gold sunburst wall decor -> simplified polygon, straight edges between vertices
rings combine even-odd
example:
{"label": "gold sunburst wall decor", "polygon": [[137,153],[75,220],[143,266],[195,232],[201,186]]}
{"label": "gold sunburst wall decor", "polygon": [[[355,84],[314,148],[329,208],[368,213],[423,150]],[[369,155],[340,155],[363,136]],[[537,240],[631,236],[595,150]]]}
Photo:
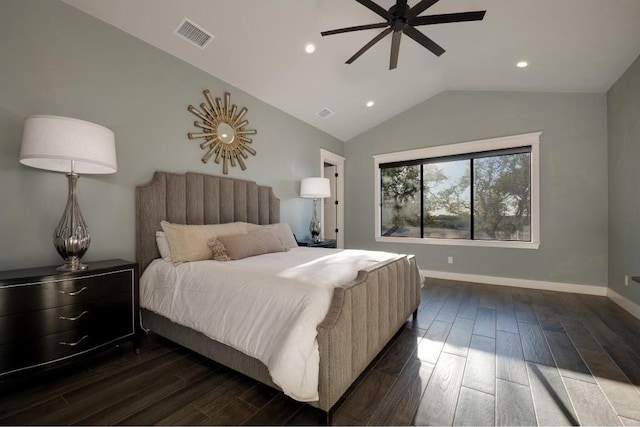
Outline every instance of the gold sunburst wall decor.
{"label": "gold sunburst wall decor", "polygon": [[231,93],[225,92],[224,101],[220,98],[216,98],[214,102],[209,90],[204,90],[203,94],[207,102],[200,103],[200,109],[192,105],[188,105],[188,110],[203,121],[195,121],[194,125],[205,132],[188,132],[188,139],[204,138],[206,140],[199,145],[206,152],[202,158],[202,162],[207,163],[215,154],[214,161],[218,165],[222,159],[224,174],[228,174],[228,164],[234,167],[238,164],[242,170],[246,170],[244,159],[248,159],[248,154],[255,156],[257,151],[247,145],[254,141],[246,135],[254,135],[258,132],[254,129],[247,129],[248,121],[242,119],[248,110],[244,107],[238,111],[237,105],[231,105]]}

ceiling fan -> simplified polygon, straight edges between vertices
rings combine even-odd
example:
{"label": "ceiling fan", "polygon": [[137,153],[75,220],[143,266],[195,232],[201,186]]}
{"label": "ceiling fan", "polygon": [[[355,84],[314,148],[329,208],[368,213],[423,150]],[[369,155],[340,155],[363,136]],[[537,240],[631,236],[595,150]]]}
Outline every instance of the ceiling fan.
{"label": "ceiling fan", "polygon": [[321,32],[322,36],[372,29],[388,27],[364,46],[345,62],[350,65],[365,52],[393,31],[389,70],[397,68],[401,36],[404,33],[437,56],[441,55],[445,52],[443,48],[415,28],[417,26],[482,20],[487,11],[479,11],[418,16],[424,11],[440,0],[422,0],[412,7],[407,6],[407,0],[396,0],[396,4],[387,10],[371,0],[355,0],[386,20],[385,22],[356,26]]}

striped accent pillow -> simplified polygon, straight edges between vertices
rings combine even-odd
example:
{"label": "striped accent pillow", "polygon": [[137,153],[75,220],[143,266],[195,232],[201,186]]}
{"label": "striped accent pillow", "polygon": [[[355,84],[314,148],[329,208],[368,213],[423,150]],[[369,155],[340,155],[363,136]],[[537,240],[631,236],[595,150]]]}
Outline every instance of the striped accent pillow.
{"label": "striped accent pillow", "polygon": [[225,236],[218,236],[217,239],[223,244],[226,249],[227,254],[231,260],[235,260],[268,253],[279,252],[285,252],[287,249],[279,237],[269,230],[261,230],[245,234],[241,234]]}

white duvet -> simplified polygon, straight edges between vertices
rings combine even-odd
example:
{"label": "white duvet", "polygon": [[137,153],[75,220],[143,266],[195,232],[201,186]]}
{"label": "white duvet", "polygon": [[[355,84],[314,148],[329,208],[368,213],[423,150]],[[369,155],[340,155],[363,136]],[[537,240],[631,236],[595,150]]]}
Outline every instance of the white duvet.
{"label": "white duvet", "polygon": [[141,306],[166,317],[176,323],[189,327],[261,361],[267,366],[273,381],[288,395],[299,401],[318,401],[318,387],[319,357],[316,328],[327,314],[333,293],[333,288],[355,279],[358,271],[380,262],[396,258],[397,254],[382,252],[317,248],[296,248],[287,252],[267,254],[229,262],[203,261],[184,263],[176,266],[161,259],[154,260],[145,271],[140,282]]}

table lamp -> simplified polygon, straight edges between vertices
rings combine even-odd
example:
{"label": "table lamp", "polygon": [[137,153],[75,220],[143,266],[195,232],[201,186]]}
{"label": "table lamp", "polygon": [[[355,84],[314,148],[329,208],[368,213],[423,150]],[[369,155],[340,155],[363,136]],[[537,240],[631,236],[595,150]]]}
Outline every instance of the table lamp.
{"label": "table lamp", "polygon": [[76,196],[76,184],[80,174],[108,174],[117,172],[114,133],[105,127],[89,122],[67,117],[44,115],[37,115],[26,118],[24,125],[20,156],[20,162],[25,165],[36,168],[59,172],[66,172],[68,180],[68,199],[64,213],[54,233],[54,245],[65,263],[57,269],[63,271],[84,270],[89,266],[80,262],[90,243],[90,235],[79,207]]}
{"label": "table lamp", "polygon": [[301,182],[300,196],[304,198],[313,198],[313,213],[309,228],[312,237],[312,241],[315,243],[319,242],[319,236],[321,231],[321,227],[317,213],[317,203],[318,199],[323,198],[330,197],[330,182],[328,178],[316,177],[312,177],[308,178],[304,178]]}

